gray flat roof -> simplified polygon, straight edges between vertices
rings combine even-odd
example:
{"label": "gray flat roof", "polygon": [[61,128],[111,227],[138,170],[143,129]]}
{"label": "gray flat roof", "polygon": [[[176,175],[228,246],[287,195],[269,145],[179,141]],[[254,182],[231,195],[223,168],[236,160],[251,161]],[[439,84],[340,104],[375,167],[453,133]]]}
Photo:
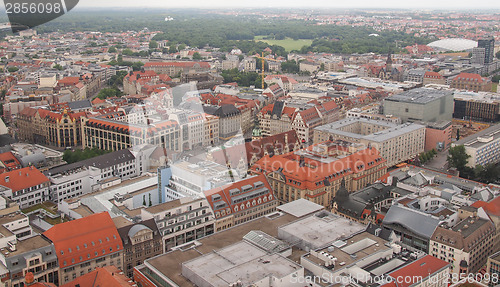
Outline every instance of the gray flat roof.
{"label": "gray flat roof", "polygon": [[[379,120],[362,118],[348,118],[343,120],[338,121],[315,128],[317,130],[352,138],[359,139],[363,139],[375,142],[382,142],[392,138],[397,137],[416,130],[421,129],[426,127],[420,124],[410,123],[400,124],[400,125],[390,122],[383,121]],[[368,135],[364,135],[340,130],[342,127],[356,123],[357,122],[362,122],[362,123],[379,125],[387,127],[387,129],[374,133]]]}
{"label": "gray flat roof", "polygon": [[385,101],[402,102],[418,104],[426,104],[436,100],[442,97],[448,96],[452,96],[454,92],[443,90],[439,90],[427,88],[416,88],[402,93],[396,94],[385,99]]}
{"label": "gray flat roof", "polygon": [[324,207],[321,205],[317,204],[305,199],[301,198],[301,199],[296,200],[282,205],[277,207],[277,209],[284,212],[292,215],[296,217],[302,217],[309,214],[322,210]]}
{"label": "gray flat roof", "polygon": [[308,242],[311,246],[313,250],[327,245],[339,239],[365,230],[365,226],[361,224],[333,214],[325,211],[312,216],[309,216],[279,227],[279,233],[285,232],[299,239],[303,242]]}

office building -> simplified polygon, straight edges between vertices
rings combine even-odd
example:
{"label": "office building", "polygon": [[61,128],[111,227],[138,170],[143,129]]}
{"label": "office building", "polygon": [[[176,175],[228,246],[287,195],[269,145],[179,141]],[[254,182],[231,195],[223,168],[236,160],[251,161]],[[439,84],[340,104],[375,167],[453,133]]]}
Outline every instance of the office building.
{"label": "office building", "polygon": [[430,89],[428,88],[417,88],[402,93],[396,94],[385,99],[383,105],[384,114],[399,117],[401,118],[403,122],[409,121],[412,122],[416,121],[433,122],[452,119],[453,109],[453,94],[451,91]]}
{"label": "office building", "polygon": [[500,161],[500,124],[497,124],[490,127],[465,138],[463,138],[456,142],[452,143],[452,146],[464,145],[466,153],[469,155],[468,162],[467,166],[474,167],[477,165],[481,165],[484,166],[490,163],[496,163]]}
{"label": "office building", "polygon": [[478,40],[478,48],[484,48],[485,52],[484,53],[485,56],[484,61],[485,65],[494,61],[494,56],[495,40],[493,36],[488,36]]}
{"label": "office building", "polygon": [[314,144],[331,139],[341,140],[364,145],[366,147],[371,146],[378,150],[381,157],[387,161],[387,166],[392,166],[413,158],[424,151],[425,145],[425,134],[426,130],[425,126],[414,123],[397,124],[381,120],[375,120],[360,118],[349,118],[315,128],[314,137]]}

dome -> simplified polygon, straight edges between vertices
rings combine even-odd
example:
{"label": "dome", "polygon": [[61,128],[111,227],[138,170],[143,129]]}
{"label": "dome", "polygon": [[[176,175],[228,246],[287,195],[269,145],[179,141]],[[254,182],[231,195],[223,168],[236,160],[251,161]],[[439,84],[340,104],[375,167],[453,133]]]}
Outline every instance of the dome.
{"label": "dome", "polygon": [[438,50],[451,51],[459,51],[470,50],[473,48],[477,47],[478,43],[475,41],[467,39],[457,38],[451,38],[447,39],[444,39],[432,42],[427,45],[428,46],[434,48]]}
{"label": "dome", "polygon": [[145,229],[151,231],[151,229],[147,227],[146,226],[141,224],[136,224],[138,225],[135,225],[131,228],[130,229],[128,233],[128,236],[131,238],[137,234],[140,231]]}

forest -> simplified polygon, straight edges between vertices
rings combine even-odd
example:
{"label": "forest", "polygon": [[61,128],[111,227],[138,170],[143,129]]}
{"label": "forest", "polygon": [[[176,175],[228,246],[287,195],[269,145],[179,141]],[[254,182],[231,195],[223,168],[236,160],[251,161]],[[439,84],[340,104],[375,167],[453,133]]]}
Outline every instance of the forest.
{"label": "forest", "polygon": [[[379,31],[366,27],[337,26],[333,25],[320,25],[313,21],[274,19],[267,19],[252,15],[248,16],[242,15],[237,16],[223,15],[196,10],[173,10],[168,13],[151,10],[125,11],[76,11],[36,28],[39,33],[57,31],[65,32],[76,31],[90,31],[111,32],[138,31],[146,28],[150,31],[157,31],[161,32],[154,37],[154,41],[168,40],[171,45],[187,45],[200,48],[208,46],[227,52],[234,48],[239,48],[245,53],[259,52],[270,45],[263,42],[253,40],[257,35],[269,39],[283,39],[287,37],[293,39],[308,39],[313,40],[312,45],[303,47],[299,52],[351,53],[366,53],[370,52],[379,53],[395,52],[408,45],[417,43],[425,44],[430,41],[425,38],[417,38],[402,31]],[[274,45],[269,47],[278,55],[285,56],[286,52],[283,47]],[[174,17],[174,21],[164,21],[166,16]],[[380,36],[368,36],[376,33]]]}

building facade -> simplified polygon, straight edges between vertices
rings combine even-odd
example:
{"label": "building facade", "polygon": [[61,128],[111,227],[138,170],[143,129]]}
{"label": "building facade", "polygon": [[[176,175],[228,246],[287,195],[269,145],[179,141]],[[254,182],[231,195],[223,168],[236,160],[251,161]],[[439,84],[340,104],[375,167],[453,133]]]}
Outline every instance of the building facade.
{"label": "building facade", "polygon": [[477,165],[481,165],[484,166],[490,163],[496,163],[500,161],[500,124],[496,124],[488,128],[477,133],[462,139],[456,142],[452,143],[452,146],[464,145],[466,153],[470,156],[468,160],[467,166],[474,167]]}
{"label": "building facade", "polygon": [[425,126],[413,123],[408,123],[400,125],[382,120],[373,120],[361,118],[349,118],[315,128],[314,135],[314,143],[323,142],[331,138],[361,144],[366,147],[371,146],[378,150],[382,158],[387,159],[387,166],[392,166],[413,158],[424,151],[425,145]]}
{"label": "building facade", "polygon": [[141,217],[143,221],[150,219],[154,219],[158,228],[159,232],[162,237],[164,253],[170,251],[175,247],[183,244],[188,243],[214,233],[215,231],[215,222],[214,215],[207,200],[203,198],[196,199],[185,197],[180,199],[171,201],[141,210]]}
{"label": "building facade", "polygon": [[117,229],[122,241],[124,250],[122,258],[123,266],[123,271],[128,278],[133,278],[133,268],[142,264],[147,259],[163,253],[162,237],[153,218],[136,224],[131,224]]}
{"label": "building facade", "polygon": [[113,265],[122,270],[123,263],[122,259],[123,245],[113,221],[107,212],[103,212],[90,215],[90,216],[63,223],[58,224],[43,233],[43,236],[47,238],[54,244],[60,270],[59,275],[59,283],[63,284],[73,280],[80,276],[91,272],[97,267],[101,267]]}
{"label": "building facade", "polygon": [[252,172],[258,174],[265,174],[279,202],[289,202],[301,198],[307,199],[317,204],[327,207],[331,207],[336,193],[344,179],[347,190],[352,191],[360,189],[372,183],[383,175],[387,171],[386,160],[381,157],[376,149],[371,147],[364,149],[342,141],[327,141],[307,148],[277,156],[264,156],[251,167]]}
{"label": "building facade", "polygon": [[487,78],[482,77],[478,74],[468,73],[461,73],[452,80],[451,84],[451,88],[471,91],[478,92],[480,91],[491,92],[492,88],[492,81]]}
{"label": "building facade", "polygon": [[216,232],[221,231],[271,213],[275,211],[278,203],[273,194],[273,191],[264,175],[258,175],[242,180],[233,183],[225,186],[205,191],[205,195],[215,215],[216,224],[215,225]]}

